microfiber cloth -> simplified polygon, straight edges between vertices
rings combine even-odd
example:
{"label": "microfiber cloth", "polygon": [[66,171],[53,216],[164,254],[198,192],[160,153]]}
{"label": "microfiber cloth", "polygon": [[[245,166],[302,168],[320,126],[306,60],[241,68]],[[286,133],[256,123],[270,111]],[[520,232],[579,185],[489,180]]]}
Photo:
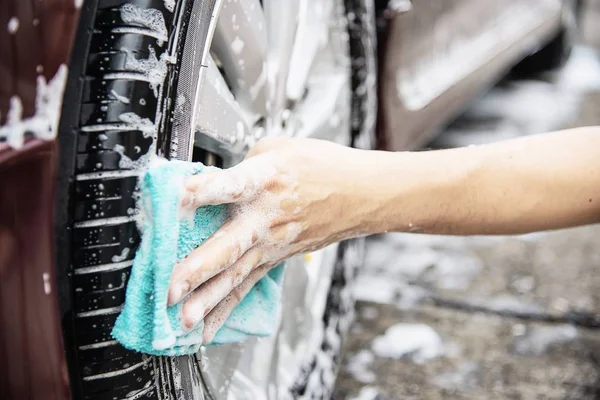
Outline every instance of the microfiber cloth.
{"label": "microfiber cloth", "polygon": [[[112,334],[124,347],[144,353],[169,356],[191,354],[198,351],[202,343],[203,322],[189,332],[184,332],[180,324],[181,303],[174,306],[167,306],[167,297],[171,274],[175,264],[196,248],[223,224],[227,216],[226,206],[221,205],[200,207],[195,212],[193,220],[179,220],[180,195],[185,178],[215,167],[206,167],[202,164],[175,160],[161,162],[149,169],[142,178],[141,187],[142,241],[134,259],[131,275],[128,282],[124,307],[115,324]],[[233,311],[210,344],[215,345],[243,341],[251,336],[270,336],[274,331],[280,304],[284,265],[280,264],[259,281]]]}

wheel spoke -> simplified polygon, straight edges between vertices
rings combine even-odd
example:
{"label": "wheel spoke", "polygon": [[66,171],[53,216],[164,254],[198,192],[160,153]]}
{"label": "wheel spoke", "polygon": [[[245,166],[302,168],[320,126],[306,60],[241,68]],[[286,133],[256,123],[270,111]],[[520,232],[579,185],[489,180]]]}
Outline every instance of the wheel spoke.
{"label": "wheel spoke", "polygon": [[265,63],[267,52],[267,39],[266,24],[261,5],[259,0],[243,0],[245,1],[227,2],[222,5],[212,43],[211,50],[220,62],[228,82],[238,102],[247,109],[262,116],[266,116],[266,80],[267,74]]}
{"label": "wheel spoke", "polygon": [[264,0],[263,5],[265,13],[268,30],[269,50],[267,58],[268,62],[268,69],[269,85],[271,89],[269,96],[269,104],[267,108],[271,117],[276,120],[270,122],[275,126],[278,124],[281,113],[287,106],[286,89],[295,39],[297,30],[300,8],[300,0]]}
{"label": "wheel spoke", "polygon": [[348,134],[349,128],[346,123],[349,118],[349,97],[348,78],[347,74],[339,73],[312,78],[309,83],[310,89],[307,96],[297,108],[294,113],[292,124],[296,129],[295,135],[299,137],[309,137],[329,140],[348,144]]}
{"label": "wheel spoke", "polygon": [[247,117],[241,109],[227,85],[213,59],[209,57],[207,61],[207,66],[200,90],[199,100],[196,111],[195,128],[195,145],[223,156],[234,155],[240,155],[246,150],[251,131],[247,123]]}
{"label": "wheel spoke", "polygon": [[325,1],[301,0],[298,26],[291,58],[290,72],[287,81],[286,93],[288,98],[293,101],[297,101],[303,94],[307,83],[307,79],[315,58],[320,48],[324,47],[327,43],[329,26],[328,25],[331,18],[334,5],[333,1]]}

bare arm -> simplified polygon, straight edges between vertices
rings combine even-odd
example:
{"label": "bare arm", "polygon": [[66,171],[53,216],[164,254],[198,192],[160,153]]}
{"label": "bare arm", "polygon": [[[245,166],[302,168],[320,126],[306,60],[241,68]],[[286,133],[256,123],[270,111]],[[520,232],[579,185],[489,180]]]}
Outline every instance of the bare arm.
{"label": "bare arm", "polygon": [[289,139],[265,141],[255,147],[247,160],[233,168],[194,176],[188,180],[181,206],[193,208],[209,204],[229,204],[230,218],[216,234],[176,266],[173,273],[169,295],[170,304],[179,303],[188,293],[194,293],[184,302],[182,316],[184,325],[191,328],[205,316],[205,340],[209,342],[233,308],[270,268],[292,255],[321,247],[345,238],[388,231],[399,231],[453,234],[513,234],[593,223],[600,221],[600,127],[589,127],[559,132],[483,146],[439,151],[395,153],[357,150],[317,140]]}
{"label": "bare arm", "polygon": [[369,232],[389,231],[411,231],[446,234],[510,234],[560,228],[600,222],[600,127],[588,127],[556,132],[476,147],[417,153],[388,153],[375,156],[385,160],[379,167],[382,179],[371,181],[375,188],[369,192],[379,194],[375,202],[380,204]]}

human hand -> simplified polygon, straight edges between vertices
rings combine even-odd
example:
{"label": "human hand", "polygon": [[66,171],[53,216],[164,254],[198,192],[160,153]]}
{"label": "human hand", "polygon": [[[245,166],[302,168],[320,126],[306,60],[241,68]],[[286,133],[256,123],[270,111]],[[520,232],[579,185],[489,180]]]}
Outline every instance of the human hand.
{"label": "human hand", "polygon": [[175,266],[171,280],[168,301],[170,305],[177,304],[190,293],[182,308],[182,325],[190,330],[203,319],[205,324],[203,336],[204,343],[209,343],[234,308],[260,279],[272,268],[288,257],[302,252],[315,250],[358,233],[361,223],[359,210],[365,203],[355,182],[361,170],[358,160],[360,151],[325,141],[310,139],[270,139],[259,142],[252,150],[245,161],[230,169],[213,171],[191,177],[185,183],[185,193],[180,201],[183,208],[193,209],[205,205],[228,204],[229,217],[225,224],[206,241]]}

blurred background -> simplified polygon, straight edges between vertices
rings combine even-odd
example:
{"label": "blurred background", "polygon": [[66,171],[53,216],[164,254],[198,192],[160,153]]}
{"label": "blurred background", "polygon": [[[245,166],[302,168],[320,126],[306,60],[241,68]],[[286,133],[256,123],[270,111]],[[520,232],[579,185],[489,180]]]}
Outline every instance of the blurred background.
{"label": "blurred background", "polygon": [[[359,274],[355,290],[358,299],[355,322],[345,348],[342,370],[337,382],[334,399],[600,399],[600,254],[597,250],[600,226],[512,237],[444,237],[423,235],[387,234],[369,239],[366,264]],[[600,0],[588,0],[584,5],[577,44],[563,68],[536,76],[511,74],[475,102],[428,147],[444,148],[484,143],[576,126],[600,124]]]}

